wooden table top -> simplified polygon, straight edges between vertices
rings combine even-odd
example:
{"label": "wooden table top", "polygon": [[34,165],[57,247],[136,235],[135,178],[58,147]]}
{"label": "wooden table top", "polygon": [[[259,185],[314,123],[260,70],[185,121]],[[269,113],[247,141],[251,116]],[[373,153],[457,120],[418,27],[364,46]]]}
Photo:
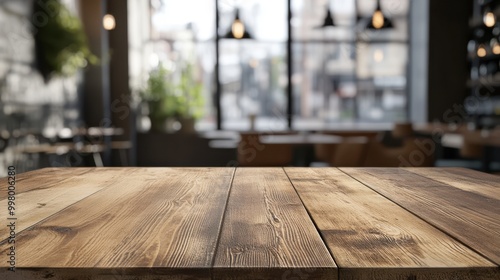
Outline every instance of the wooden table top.
{"label": "wooden table top", "polygon": [[[500,179],[496,176],[459,168],[229,168],[51,168],[20,174],[16,177],[16,230],[15,240],[16,272],[8,271],[7,255],[10,251],[8,227],[0,226],[0,279],[321,279],[500,279]],[[7,224],[7,179],[2,177],[0,192],[0,220]]]}

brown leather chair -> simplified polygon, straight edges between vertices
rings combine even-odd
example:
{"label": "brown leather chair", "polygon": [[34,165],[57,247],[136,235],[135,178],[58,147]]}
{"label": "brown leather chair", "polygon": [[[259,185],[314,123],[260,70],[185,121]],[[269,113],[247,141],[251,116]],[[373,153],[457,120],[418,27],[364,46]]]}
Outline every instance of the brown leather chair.
{"label": "brown leather chair", "polygon": [[331,166],[342,167],[358,167],[362,165],[366,152],[370,138],[361,136],[359,137],[345,137],[342,142],[338,144],[334,152],[331,156],[329,161],[328,161]]}
{"label": "brown leather chair", "polygon": [[434,156],[435,144],[431,139],[421,138],[409,137],[404,139],[402,147],[386,147],[382,144],[376,141],[369,142],[369,144],[362,167],[430,167],[434,165]]}
{"label": "brown leather chair", "polygon": [[409,137],[404,139],[402,147],[386,147],[379,140],[372,139],[366,143],[342,143],[337,147],[337,151],[330,164],[339,167],[429,167],[434,165],[434,148],[433,143],[431,139]]}
{"label": "brown leather chair", "polygon": [[485,146],[481,142],[481,136],[480,132],[476,131],[463,131],[461,134],[463,138],[463,142],[459,149],[460,155],[465,158],[474,159],[481,159],[484,155],[484,150]]}
{"label": "brown leather chair", "polygon": [[412,137],[414,134],[413,124],[411,123],[395,123],[392,132],[392,136],[396,138],[401,138]]}
{"label": "brown leather chair", "polygon": [[[331,165],[340,163],[344,166],[355,166],[356,159],[353,159],[357,156],[361,156],[360,151],[362,144],[367,142],[368,140],[377,138],[381,132],[371,131],[326,131],[322,134],[325,134],[343,137],[343,143],[327,144],[318,144],[314,145],[315,160],[329,163]],[[350,153],[357,153],[355,155]],[[360,140],[363,143],[359,143]]]}

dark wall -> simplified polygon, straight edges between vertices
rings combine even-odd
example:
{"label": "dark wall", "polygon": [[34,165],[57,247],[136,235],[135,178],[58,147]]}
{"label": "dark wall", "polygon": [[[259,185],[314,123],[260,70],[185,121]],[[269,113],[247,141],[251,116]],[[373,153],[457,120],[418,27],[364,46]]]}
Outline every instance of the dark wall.
{"label": "dark wall", "polygon": [[[100,57],[100,63],[89,67],[85,72],[84,86],[85,90],[84,101],[84,119],[87,126],[111,127],[122,128],[124,132],[123,135],[115,136],[112,140],[129,141],[133,140],[133,112],[130,106],[131,96],[129,86],[129,70],[128,13],[126,0],[86,0],[80,2],[83,21],[92,51]],[[103,16],[108,13],[115,17],[116,25],[114,30],[104,30],[102,23]],[[118,154],[113,149],[113,154],[105,156],[105,164],[117,165],[121,162]],[[129,151],[128,157],[131,164],[135,163],[133,151]]]}
{"label": "dark wall", "polygon": [[[112,125],[116,127],[120,127],[124,130],[124,134],[115,138],[116,140],[127,141],[134,140],[133,124],[134,117],[132,108],[130,108],[131,98],[131,93],[129,85],[129,50],[128,27],[128,10],[127,1],[121,0],[108,0],[107,12],[115,16],[116,26],[114,30],[109,31],[110,65],[109,63],[110,79],[110,110]],[[134,151],[129,151],[130,164],[135,164]],[[114,165],[119,164],[119,158],[115,154],[112,159]]]}
{"label": "dark wall", "polygon": [[[100,126],[104,117],[103,91],[102,88],[103,84],[102,73],[102,62],[96,65],[89,65],[84,73],[84,98],[83,114],[84,120],[87,126]],[[92,52],[102,60],[102,13],[101,0],[87,0],[83,1],[80,1],[80,7],[82,20],[88,40],[90,49]]]}
{"label": "dark wall", "polygon": [[429,48],[428,111],[428,120],[432,121],[436,119],[443,120],[443,116],[448,110],[453,109],[453,104],[462,104],[465,97],[468,93],[466,82],[469,75],[469,71],[467,63],[467,44],[469,37],[469,29],[468,22],[472,9],[472,0],[463,1],[449,0],[430,0],[429,31]]}

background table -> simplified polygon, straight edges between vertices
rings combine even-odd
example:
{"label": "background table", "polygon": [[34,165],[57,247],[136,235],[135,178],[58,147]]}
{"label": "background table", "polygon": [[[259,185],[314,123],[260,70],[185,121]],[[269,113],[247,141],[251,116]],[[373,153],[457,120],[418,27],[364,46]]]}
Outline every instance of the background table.
{"label": "background table", "polygon": [[[270,279],[500,279],[500,185],[498,177],[464,169],[411,168],[405,169],[375,168],[90,168],[51,168],[20,174],[17,179],[17,235],[16,242],[17,272],[8,272],[6,262],[8,227],[0,227],[2,279]],[[6,179],[1,179],[0,220],[7,222]]]}

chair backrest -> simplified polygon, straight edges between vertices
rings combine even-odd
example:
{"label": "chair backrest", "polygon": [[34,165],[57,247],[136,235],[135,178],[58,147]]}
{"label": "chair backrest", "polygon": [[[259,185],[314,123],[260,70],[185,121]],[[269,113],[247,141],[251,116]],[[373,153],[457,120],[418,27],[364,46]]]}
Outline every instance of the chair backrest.
{"label": "chair backrest", "polygon": [[[343,139],[342,143],[322,144],[317,144],[314,146],[315,158],[316,160],[326,162],[333,166],[342,166],[346,167],[355,165],[358,161],[362,162],[364,154],[359,152],[365,148],[362,148],[363,144],[360,142],[366,142],[371,139],[375,139],[379,136],[379,132],[375,131],[354,131],[324,131],[320,133],[324,134],[338,136],[342,137]],[[353,154],[349,153],[353,152]]]}
{"label": "chair backrest", "polygon": [[477,132],[472,132],[466,131],[461,134],[462,143],[459,147],[460,156],[461,156],[465,158],[475,158],[475,159],[483,157],[484,145],[482,145],[476,141],[477,137]]}
{"label": "chair backrest", "polygon": [[392,136],[398,138],[404,138],[413,136],[414,132],[413,125],[412,123],[395,123],[392,132]]}
{"label": "chair backrest", "polygon": [[359,167],[363,162],[365,158],[368,145],[371,139],[367,137],[345,137],[342,142],[338,144],[335,151],[332,155],[330,163],[331,166],[340,167]]}
{"label": "chair backrest", "polygon": [[431,167],[434,163],[434,153],[435,147],[431,139],[410,137],[404,139],[402,147],[385,147],[382,143],[375,141],[370,142],[363,165],[365,167]]}

